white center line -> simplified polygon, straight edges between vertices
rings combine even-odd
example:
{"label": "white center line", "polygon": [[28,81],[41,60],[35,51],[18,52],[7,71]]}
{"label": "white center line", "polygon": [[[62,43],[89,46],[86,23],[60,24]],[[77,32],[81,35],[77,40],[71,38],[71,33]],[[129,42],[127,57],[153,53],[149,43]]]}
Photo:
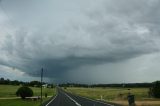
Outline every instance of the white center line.
{"label": "white center line", "polygon": [[68,95],[65,93],[66,96],[71,100],[78,106],[82,106],[80,104]]}

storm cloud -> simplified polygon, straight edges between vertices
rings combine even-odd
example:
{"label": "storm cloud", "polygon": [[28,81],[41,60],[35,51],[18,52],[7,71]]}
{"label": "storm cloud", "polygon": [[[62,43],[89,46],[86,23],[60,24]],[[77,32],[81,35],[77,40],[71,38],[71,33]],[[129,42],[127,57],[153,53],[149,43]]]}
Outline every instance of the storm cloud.
{"label": "storm cloud", "polygon": [[[9,1],[11,0],[2,0],[0,3],[1,4],[0,15],[0,60],[0,70],[2,73],[0,77],[4,75],[4,70],[14,71],[12,72],[15,73],[15,69],[22,73],[20,74],[23,76],[27,75],[34,78],[39,76],[40,69],[43,67],[45,69],[44,74],[45,78],[52,79],[56,82],[72,82],[95,83],[102,83],[132,82],[137,81],[135,82],[151,81],[156,80],[157,76],[160,72],[157,72],[160,59],[159,60],[160,40],[160,6],[160,0],[123,0],[119,1],[115,0],[95,0],[94,2],[91,0],[48,0],[44,1],[34,0],[27,1],[21,0]],[[133,74],[133,78],[128,79],[127,74]],[[153,65],[151,61],[155,61],[155,58],[159,59]],[[146,68],[143,68],[147,59],[149,61],[145,65]],[[151,76],[147,76],[152,73],[156,73]]]}

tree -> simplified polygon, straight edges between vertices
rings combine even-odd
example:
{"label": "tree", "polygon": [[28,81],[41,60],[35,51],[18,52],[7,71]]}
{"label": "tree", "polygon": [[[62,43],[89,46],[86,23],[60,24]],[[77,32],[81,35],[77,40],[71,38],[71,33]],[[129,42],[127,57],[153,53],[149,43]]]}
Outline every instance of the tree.
{"label": "tree", "polygon": [[17,91],[16,94],[17,96],[21,96],[22,99],[26,99],[24,98],[33,96],[33,92],[31,88],[23,86],[24,87],[20,87]]}
{"label": "tree", "polygon": [[40,87],[41,86],[41,82],[37,81],[32,81],[29,83],[29,86],[35,87],[34,86]]}
{"label": "tree", "polygon": [[160,98],[160,81],[157,81],[153,83],[153,87],[151,88],[150,89],[150,93],[153,97],[158,98]]}

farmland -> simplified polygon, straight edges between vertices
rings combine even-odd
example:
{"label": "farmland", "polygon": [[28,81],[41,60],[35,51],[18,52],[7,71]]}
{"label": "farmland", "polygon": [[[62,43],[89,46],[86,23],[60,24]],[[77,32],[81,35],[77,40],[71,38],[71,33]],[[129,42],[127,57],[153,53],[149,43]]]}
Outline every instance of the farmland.
{"label": "farmland", "polygon": [[[35,101],[29,100],[21,100],[21,99],[16,97],[16,94],[15,94],[17,90],[20,86],[6,85],[0,85],[0,106],[30,106],[28,105],[33,106],[39,106],[40,104],[40,100]],[[46,92],[48,95],[48,96],[52,96],[55,95],[55,89],[51,88],[43,88],[43,96]],[[33,87],[29,87],[33,90],[34,94],[34,96],[40,96],[40,88]],[[45,101],[49,99],[50,98],[44,98],[43,100]]]}
{"label": "farmland", "polygon": [[139,106],[159,106],[160,104],[160,103],[159,99],[149,98],[148,95],[148,88],[111,88],[107,87],[103,88],[86,88],[74,87],[70,87],[65,90],[69,92],[70,92],[74,94],[75,94],[89,98],[97,100],[100,100],[110,102],[116,103],[124,105],[128,106],[127,105],[127,97],[128,93],[130,93],[134,95],[135,95],[136,104]]}

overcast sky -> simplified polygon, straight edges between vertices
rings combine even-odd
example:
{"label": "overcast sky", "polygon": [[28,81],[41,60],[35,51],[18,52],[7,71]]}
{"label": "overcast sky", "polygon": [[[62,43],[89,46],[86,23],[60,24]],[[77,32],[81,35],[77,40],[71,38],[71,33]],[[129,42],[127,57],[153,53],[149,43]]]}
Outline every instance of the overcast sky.
{"label": "overcast sky", "polygon": [[117,83],[140,82],[151,82],[156,80],[160,80],[160,24],[160,0],[1,0],[0,3],[0,77],[26,81],[35,80],[39,80],[40,72],[41,68],[44,67],[44,72],[45,80],[52,81],[56,83],[63,82],[94,83]]}

